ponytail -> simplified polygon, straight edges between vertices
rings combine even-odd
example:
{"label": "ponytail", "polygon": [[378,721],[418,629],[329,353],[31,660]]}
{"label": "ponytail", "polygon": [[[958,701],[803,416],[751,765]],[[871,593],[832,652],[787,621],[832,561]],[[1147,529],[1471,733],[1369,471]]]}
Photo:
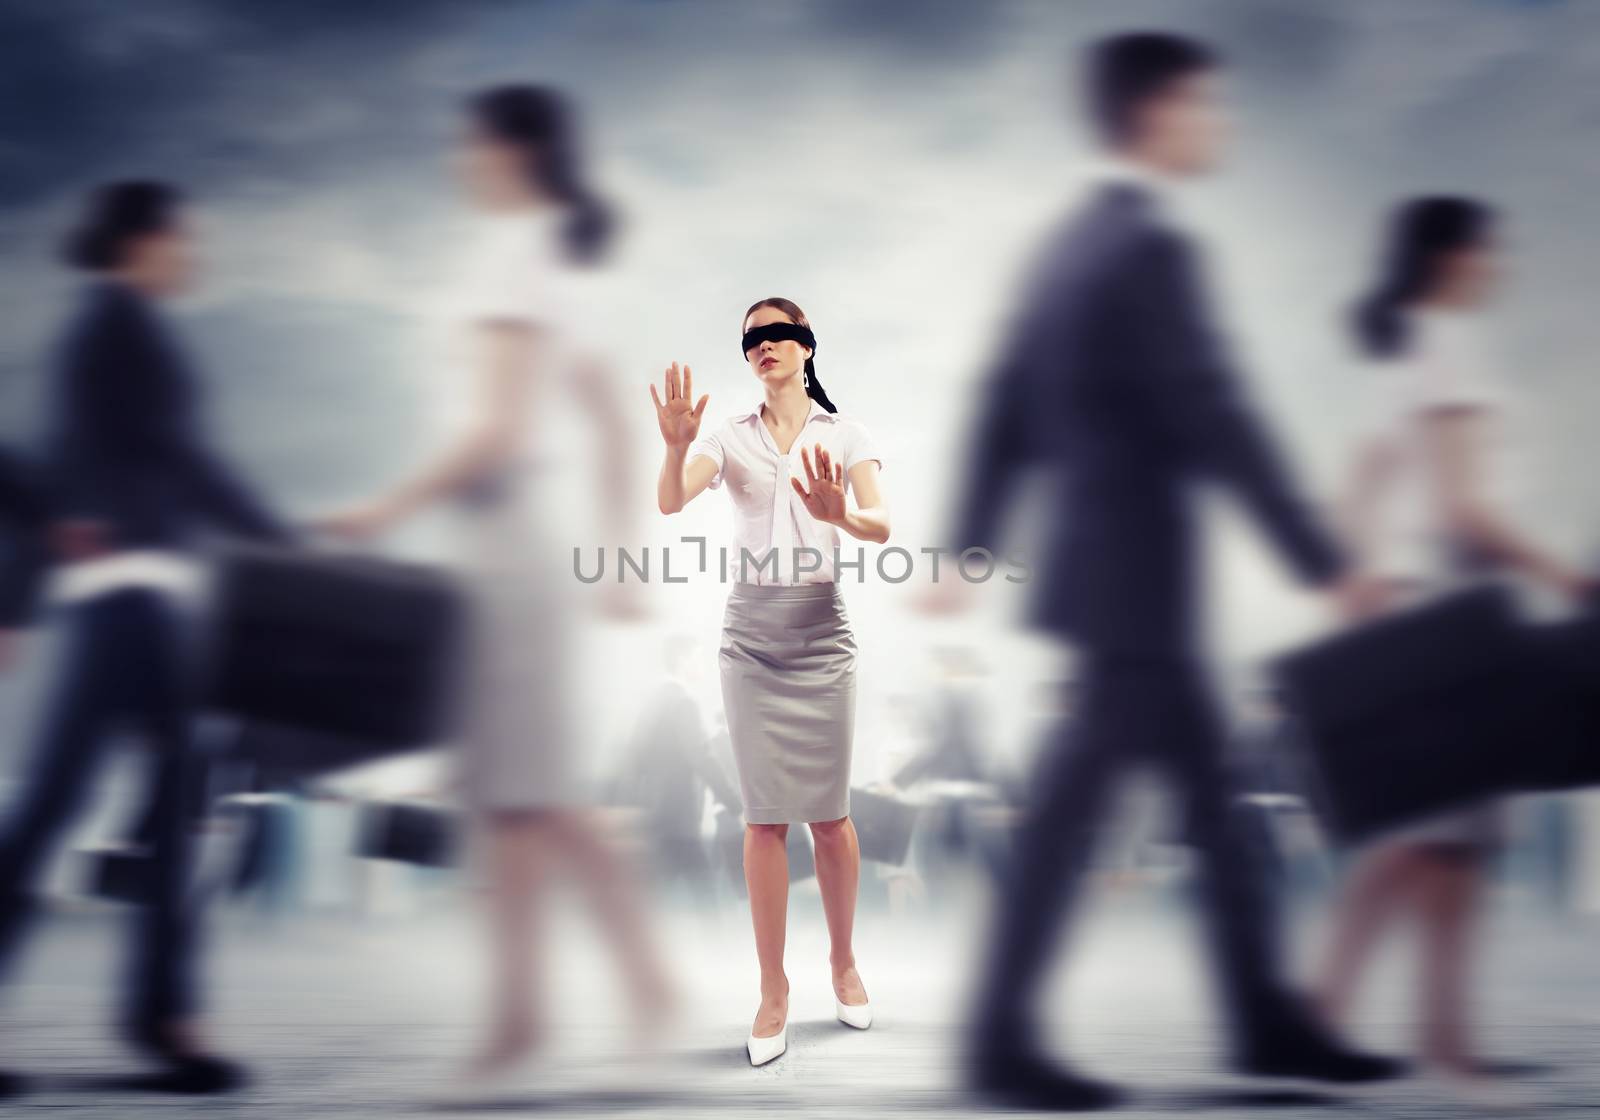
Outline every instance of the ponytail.
{"label": "ponytail", "polygon": [[837,409],[828,396],[817,377],[815,369],[814,358],[808,358],[805,363],[806,391],[809,398],[815,401],[830,413],[837,413]]}
{"label": "ponytail", "polygon": [[590,264],[602,255],[614,233],[615,221],[613,210],[590,191],[579,189],[563,200],[569,203],[570,217],[563,232],[568,257],[577,262]]}
{"label": "ponytail", "polygon": [[1403,297],[1393,288],[1375,292],[1359,302],[1353,310],[1350,324],[1360,347],[1370,356],[1376,358],[1392,357],[1402,352],[1409,340],[1409,329],[1403,313]]}
{"label": "ponytail", "polygon": [[565,97],[550,87],[512,84],[478,92],[469,103],[469,114],[489,136],[520,149],[529,182],[567,207],[570,215],[563,232],[568,257],[575,262],[591,263],[600,258],[609,243],[616,224],[611,207],[604,203],[588,183],[575,111]]}

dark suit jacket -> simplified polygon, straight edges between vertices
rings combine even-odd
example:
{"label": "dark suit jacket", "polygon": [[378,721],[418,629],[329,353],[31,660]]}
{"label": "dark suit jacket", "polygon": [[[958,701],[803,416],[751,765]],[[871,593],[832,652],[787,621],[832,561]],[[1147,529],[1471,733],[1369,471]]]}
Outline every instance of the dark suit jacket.
{"label": "dark suit jacket", "polygon": [[0,622],[18,622],[48,557],[37,531],[48,519],[81,518],[104,522],[112,548],[183,548],[201,525],[256,539],[289,540],[290,533],[207,446],[202,433],[198,385],[179,346],[144,298],[117,282],[91,283],[60,345],[53,381],[48,443],[43,462],[27,468],[18,457],[7,457],[0,495],[12,533],[6,572],[0,579]]}
{"label": "dark suit jacket", "polygon": [[211,451],[202,438],[198,385],[177,342],[144,299],[122,284],[106,282],[90,286],[77,319],[71,324],[61,350],[50,464],[64,512],[107,520],[114,526],[118,545],[130,547],[180,546],[197,523],[208,523],[251,538],[282,539],[287,531]]}
{"label": "dark suit jacket", "polygon": [[956,518],[953,548],[994,547],[1006,501],[1024,467],[1045,465],[1057,484],[1045,555],[1032,566],[1034,622],[1102,652],[1188,652],[1196,640],[1195,482],[1209,477],[1233,491],[1304,580],[1325,582],[1341,569],[1341,556],[1298,497],[1267,433],[1245,400],[1222,341],[1214,332],[1192,246],[1157,221],[1150,196],[1142,188],[1118,184],[1101,188],[1049,243],[987,390]]}

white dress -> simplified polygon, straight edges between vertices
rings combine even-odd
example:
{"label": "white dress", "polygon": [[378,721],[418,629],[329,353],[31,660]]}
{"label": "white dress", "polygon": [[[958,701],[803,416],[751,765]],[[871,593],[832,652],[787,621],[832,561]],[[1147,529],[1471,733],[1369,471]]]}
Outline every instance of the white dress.
{"label": "white dress", "polygon": [[[1490,494],[1503,498],[1512,487],[1511,395],[1497,377],[1490,345],[1478,315],[1426,309],[1409,313],[1410,339],[1401,357],[1367,363],[1359,372],[1366,411],[1360,434],[1370,447],[1372,440],[1383,444],[1393,464],[1376,511],[1374,570],[1414,588],[1419,596],[1429,597],[1496,572],[1494,566],[1453,540],[1443,521],[1438,489],[1424,445],[1422,424],[1429,414],[1459,409],[1475,411],[1487,431],[1479,482]],[[1483,848],[1497,844],[1503,832],[1503,815],[1497,800],[1446,812],[1396,831],[1390,835],[1421,842]]]}
{"label": "white dress", "polygon": [[[515,457],[508,467],[470,490],[459,502],[462,573],[472,607],[462,723],[460,770],[466,803],[480,810],[513,810],[572,803],[580,798],[575,751],[574,681],[571,667],[575,633],[569,593],[570,555],[550,530],[557,475],[575,469],[564,460],[558,425],[548,419],[570,387],[581,344],[574,298],[581,284],[560,243],[564,212],[551,209],[485,219],[462,284],[457,316],[466,347],[487,322],[515,323],[536,328],[531,385]],[[481,376],[469,363],[457,375],[469,407],[477,407]]]}

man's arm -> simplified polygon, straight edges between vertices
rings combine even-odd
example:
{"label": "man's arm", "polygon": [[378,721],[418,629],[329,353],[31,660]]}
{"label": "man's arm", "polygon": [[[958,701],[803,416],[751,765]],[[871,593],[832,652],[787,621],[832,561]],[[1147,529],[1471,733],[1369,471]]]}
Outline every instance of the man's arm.
{"label": "man's arm", "polygon": [[1255,519],[1302,578],[1313,584],[1329,583],[1344,570],[1345,558],[1307,505],[1300,500],[1287,465],[1246,398],[1222,339],[1213,328],[1193,252],[1178,235],[1163,231],[1152,235],[1137,251],[1125,279],[1125,296],[1134,311],[1141,359],[1128,371],[1160,420],[1196,465],[1218,478],[1238,494]]}
{"label": "man's arm", "polygon": [[294,541],[294,535],[235,473],[191,433],[181,445],[182,467],[198,505],[207,516],[240,535],[264,541],[287,543]]}

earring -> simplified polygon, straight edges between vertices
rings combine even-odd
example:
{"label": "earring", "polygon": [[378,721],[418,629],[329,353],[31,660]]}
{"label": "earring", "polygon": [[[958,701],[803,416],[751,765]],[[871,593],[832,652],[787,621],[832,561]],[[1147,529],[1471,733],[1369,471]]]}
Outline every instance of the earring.
{"label": "earring", "polygon": [[803,370],[803,387],[809,390],[809,373]]}

